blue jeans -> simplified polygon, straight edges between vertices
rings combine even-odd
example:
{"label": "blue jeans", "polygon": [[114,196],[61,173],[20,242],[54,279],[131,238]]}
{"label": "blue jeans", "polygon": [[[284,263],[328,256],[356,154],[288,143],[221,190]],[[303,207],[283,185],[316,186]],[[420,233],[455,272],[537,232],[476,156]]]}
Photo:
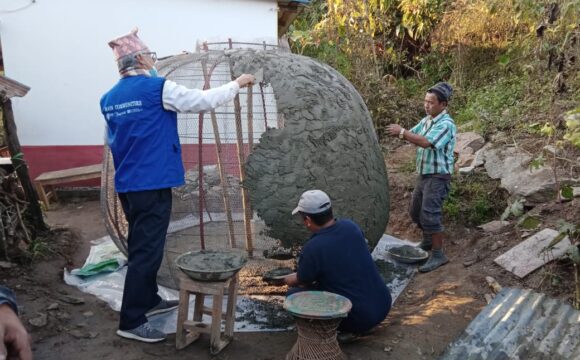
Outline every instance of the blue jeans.
{"label": "blue jeans", "polygon": [[171,188],[165,189],[122,193],[118,193],[129,227],[127,243],[128,243],[128,267],[124,287],[120,318],[119,330],[129,330],[137,327],[148,321],[144,314],[162,301],[158,294],[157,273],[162,262],[167,231],[170,219],[172,203],[172,197]]}
{"label": "blue jeans", "polygon": [[445,231],[441,221],[442,215],[442,206],[444,201],[447,197],[450,190],[450,179],[442,177],[430,175],[422,175],[417,178],[417,182],[413,194],[410,209],[410,215],[412,220],[421,228],[424,233],[428,234],[439,233]]}

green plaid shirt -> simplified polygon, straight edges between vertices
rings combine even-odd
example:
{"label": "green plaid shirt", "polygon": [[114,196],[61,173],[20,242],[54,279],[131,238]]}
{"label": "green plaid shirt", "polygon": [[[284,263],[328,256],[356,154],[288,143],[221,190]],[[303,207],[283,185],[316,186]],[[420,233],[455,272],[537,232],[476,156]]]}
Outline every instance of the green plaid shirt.
{"label": "green plaid shirt", "polygon": [[416,169],[417,173],[422,175],[433,174],[452,174],[454,165],[454,155],[453,153],[456,141],[456,127],[453,120],[445,109],[441,114],[432,119],[428,116],[424,118],[415,126],[409,130],[413,133],[426,137],[432,147],[425,148],[418,147],[416,157]]}

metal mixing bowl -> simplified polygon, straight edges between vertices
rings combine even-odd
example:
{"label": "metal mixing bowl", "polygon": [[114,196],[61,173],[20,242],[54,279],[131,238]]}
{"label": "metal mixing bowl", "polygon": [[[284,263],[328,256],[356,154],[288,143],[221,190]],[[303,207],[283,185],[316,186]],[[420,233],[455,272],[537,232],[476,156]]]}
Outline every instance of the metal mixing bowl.
{"label": "metal mixing bowl", "polygon": [[244,266],[247,261],[245,254],[239,251],[231,250],[200,250],[185,253],[178,256],[175,261],[177,267],[194,280],[205,281],[225,281],[233,276]]}

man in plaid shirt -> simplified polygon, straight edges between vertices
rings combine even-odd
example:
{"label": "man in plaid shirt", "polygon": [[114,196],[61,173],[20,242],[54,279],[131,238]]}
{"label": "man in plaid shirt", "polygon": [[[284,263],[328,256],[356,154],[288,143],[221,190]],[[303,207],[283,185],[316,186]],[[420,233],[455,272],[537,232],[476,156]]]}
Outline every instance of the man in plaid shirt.
{"label": "man in plaid shirt", "polygon": [[453,152],[456,140],[456,126],[446,109],[453,90],[450,84],[442,82],[428,89],[424,101],[424,106],[427,116],[411,129],[407,130],[396,124],[388,125],[388,133],[392,136],[397,136],[418,146],[416,158],[416,170],[418,174],[417,182],[413,194],[410,212],[411,219],[421,228],[424,237],[418,246],[427,251],[432,251],[431,255],[426,263],[418,269],[422,272],[429,272],[445,264],[449,261],[443,252],[443,233],[444,229],[441,222],[442,206],[449,193],[454,164],[454,157]]}

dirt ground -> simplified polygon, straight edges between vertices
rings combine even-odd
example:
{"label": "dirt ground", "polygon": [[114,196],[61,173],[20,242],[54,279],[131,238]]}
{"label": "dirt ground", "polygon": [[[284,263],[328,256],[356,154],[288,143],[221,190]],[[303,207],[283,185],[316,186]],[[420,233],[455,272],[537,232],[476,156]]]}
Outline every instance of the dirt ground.
{"label": "dirt ground", "polygon": [[[85,294],[63,283],[63,267],[78,268],[84,263],[90,248],[90,241],[106,235],[98,199],[76,199],[58,204],[46,214],[48,223],[54,228],[70,227],[74,231],[57,230],[52,247],[56,251],[36,260],[32,266],[23,268],[0,269],[0,281],[16,291],[22,310],[22,318],[33,339],[33,349],[36,359],[124,359],[283,359],[297,338],[296,331],[271,333],[236,333],[234,342],[217,356],[211,357],[209,353],[209,339],[204,337],[181,351],[175,350],[175,336],[160,344],[144,344],[119,338],[116,334],[118,315],[102,301],[91,295]],[[485,305],[484,295],[491,292],[485,281],[485,276],[493,276],[501,285],[538,288],[551,295],[568,300],[569,280],[561,279],[556,285],[553,279],[546,280],[543,272],[537,271],[522,282],[493,263],[494,258],[521,240],[521,232],[515,227],[511,227],[503,234],[487,236],[476,230],[449,225],[446,250],[451,262],[433,273],[417,274],[397,301],[388,317],[375,332],[358,342],[341,346],[349,359],[437,359],[450,342],[460,334]],[[414,149],[405,146],[390,154],[388,167],[391,190],[391,213],[387,232],[401,238],[418,241],[420,234],[412,225],[406,213],[415,176],[398,170],[412,158]],[[571,220],[579,218],[580,204],[577,200],[563,204],[548,204],[535,210],[543,220],[543,226],[555,224],[556,219],[563,216]],[[566,263],[561,262],[554,266],[567,270]],[[469,267],[463,262],[473,262]]]}

